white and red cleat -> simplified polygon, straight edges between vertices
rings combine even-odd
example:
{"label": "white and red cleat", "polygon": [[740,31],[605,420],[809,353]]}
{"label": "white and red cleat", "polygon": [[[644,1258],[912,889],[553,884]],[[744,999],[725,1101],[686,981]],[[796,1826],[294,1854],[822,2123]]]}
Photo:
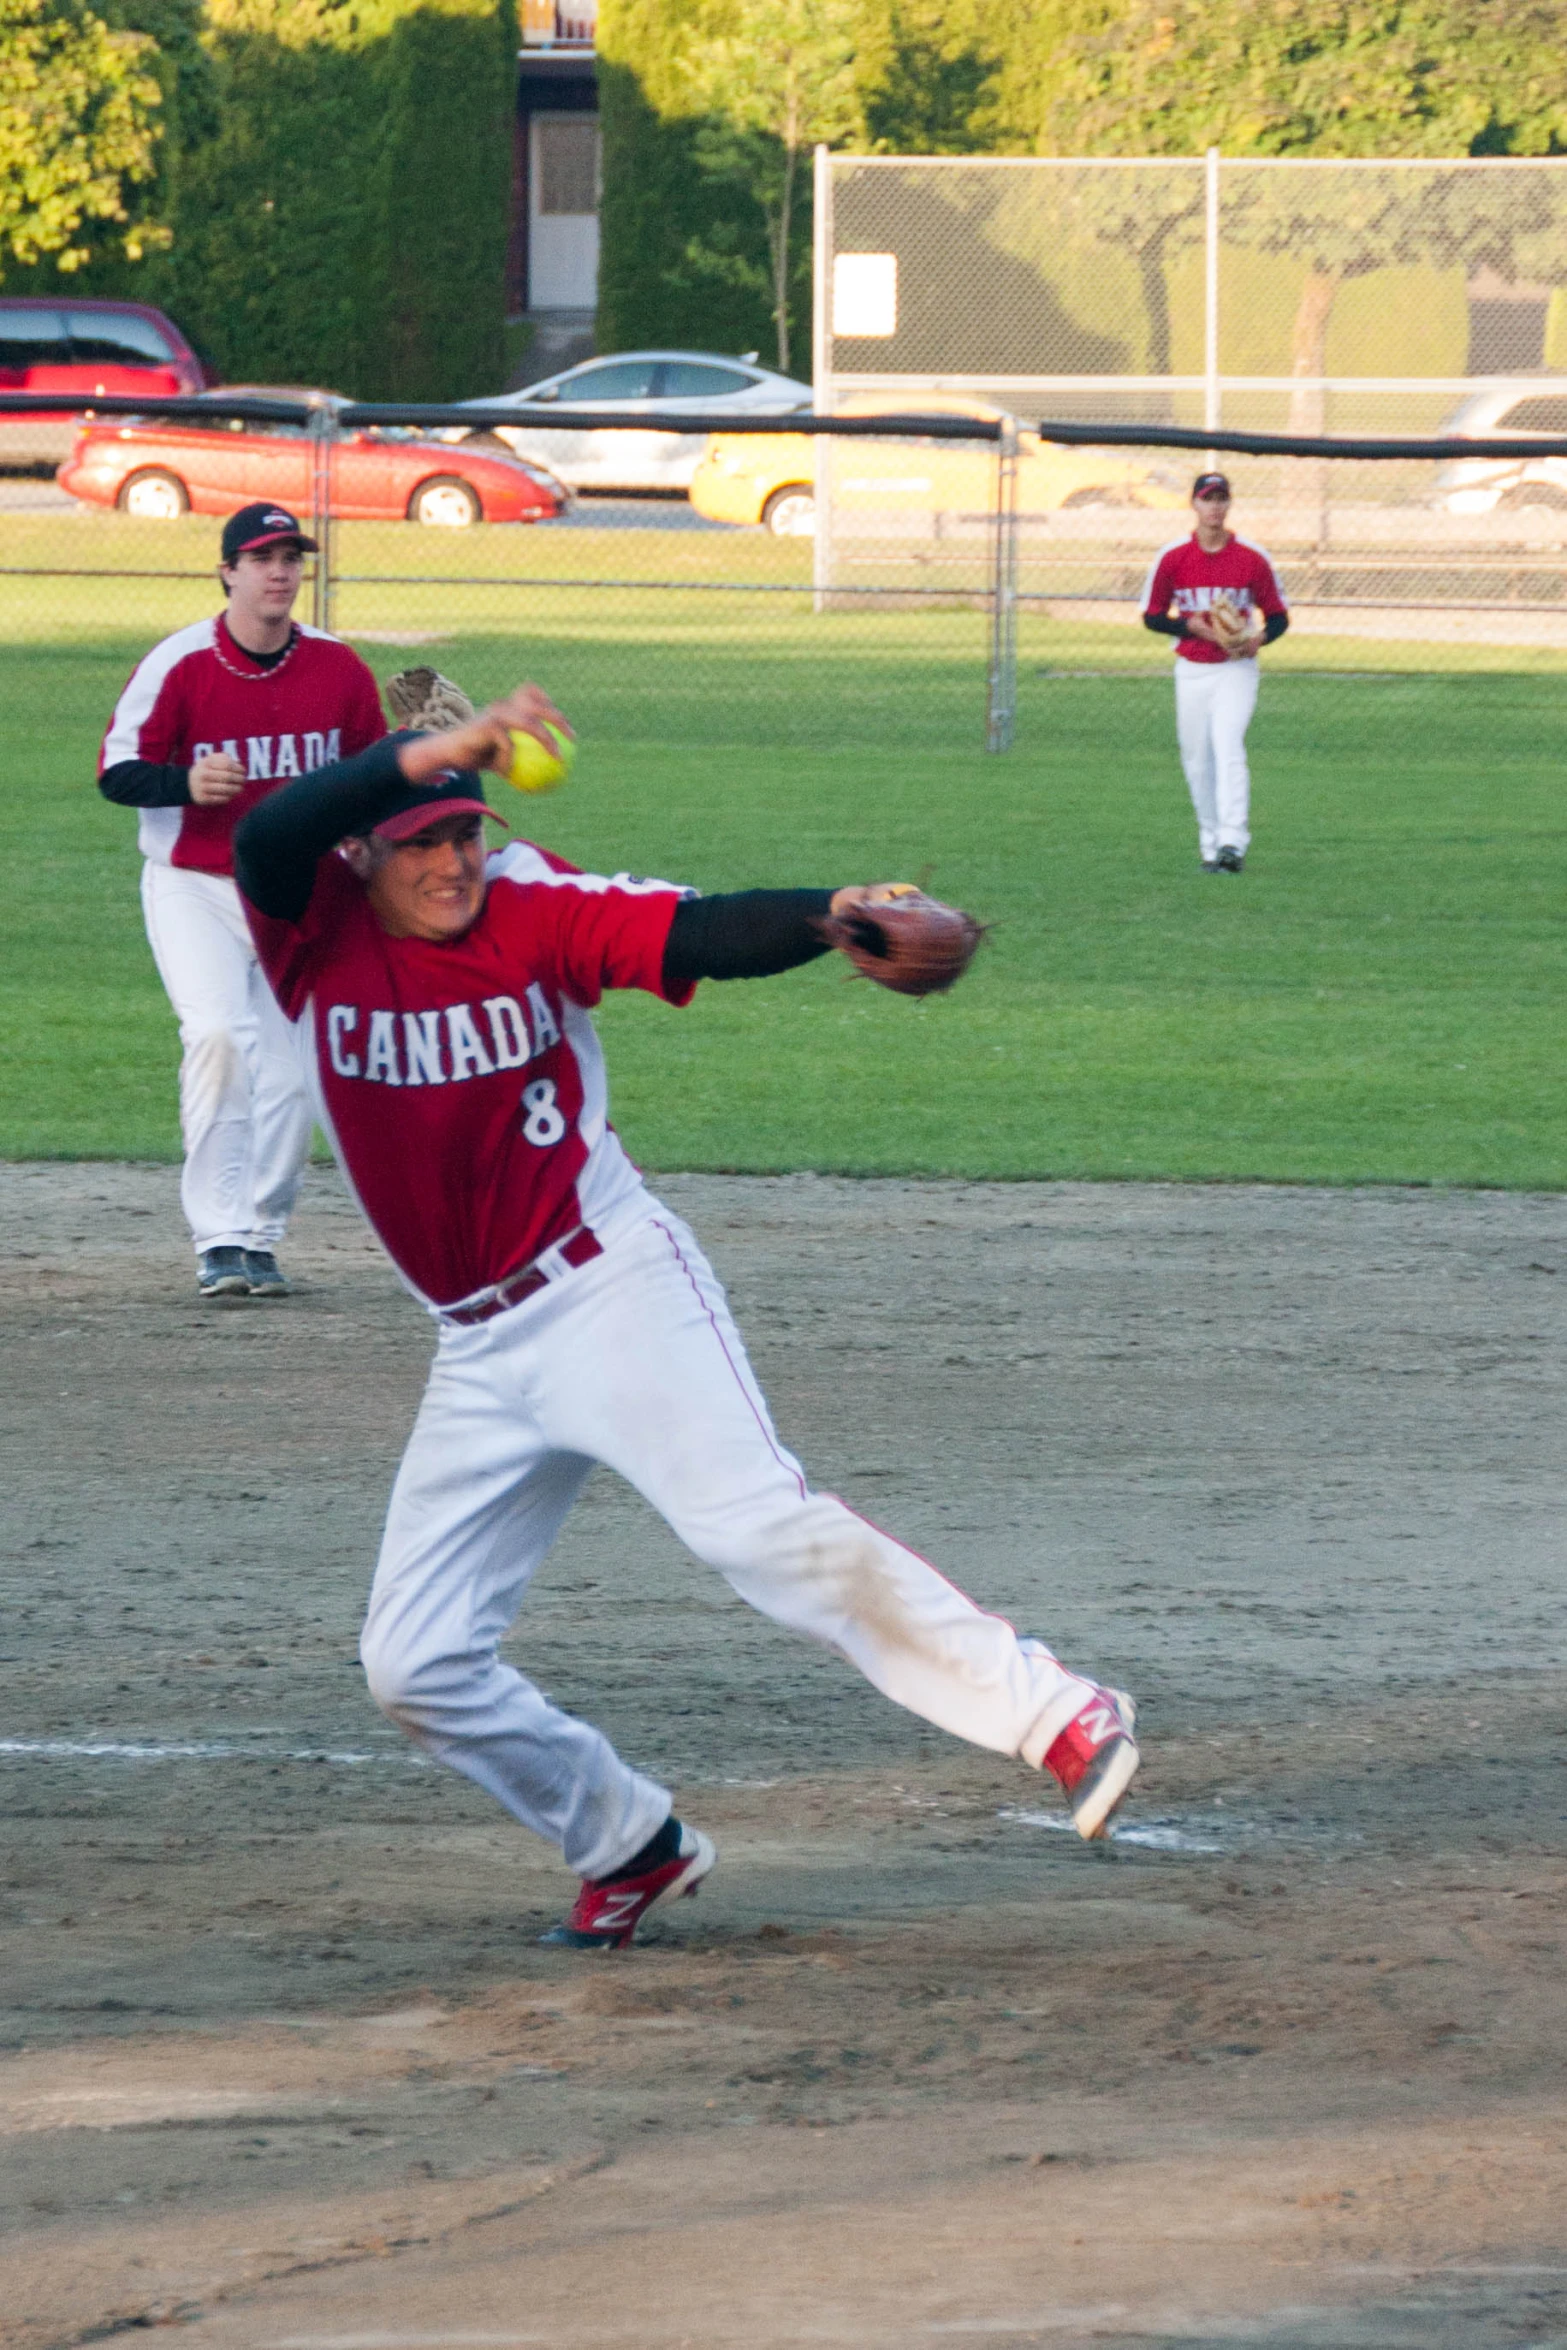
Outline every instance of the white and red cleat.
{"label": "white and red cleat", "polygon": [[1099,1687],[1055,1740],[1043,1757],[1043,1766],[1055,1776],[1067,1797],[1077,1832],[1088,1841],[1103,1837],[1112,1816],[1128,1790],[1142,1759],[1133,1737],[1137,1708],[1126,1692]]}
{"label": "white and red cleat", "polygon": [[[664,1896],[693,1897],[718,1858],[713,1842],[702,1832],[672,1819],[650,1844],[655,1856],[651,1864],[636,1873],[585,1881],[567,1918],[539,1939],[546,1945],[583,1949],[621,1949],[630,1945],[645,1911]],[[674,1848],[665,1856],[659,1849],[666,1844]]]}

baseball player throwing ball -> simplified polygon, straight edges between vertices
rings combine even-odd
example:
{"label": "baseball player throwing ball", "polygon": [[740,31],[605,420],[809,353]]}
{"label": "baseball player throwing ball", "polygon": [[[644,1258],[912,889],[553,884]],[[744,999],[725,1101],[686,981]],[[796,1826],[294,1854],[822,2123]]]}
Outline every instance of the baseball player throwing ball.
{"label": "baseball player throwing ball", "polygon": [[1249,844],[1249,772],[1245,738],[1258,697],[1258,651],[1288,628],[1287,608],[1270,559],[1262,549],[1227,529],[1231,485],[1221,472],[1199,474],[1191,497],[1197,523],[1193,535],[1162,548],[1150,571],[1143,595],[1144,626],[1177,638],[1175,668],[1177,731],[1182,763],[1198,822],[1201,861],[1205,872],[1240,873]]}
{"label": "baseball player throwing ball", "polygon": [[558,1847],[583,1884],[569,1915],[545,1940],[585,1949],[625,1946],[653,1901],[694,1891],[716,1858],[709,1838],[673,1816],[670,1792],[622,1760],[598,1730],[563,1713],[496,1653],[592,1464],[601,1461],[636,1486],[690,1548],[762,1613],[841,1652],[885,1695],[952,1733],[1053,1774],[1084,1837],[1100,1836],[1138,1768],[1131,1700],[1072,1671],[836,1498],[815,1492],[776,1432],[719,1283],[690,1230],[644,1187],[608,1122],[605,1071],[590,1012],[607,988],[638,988],[681,1007],[701,982],[778,974],[839,944],[865,970],[916,993],[951,981],[974,949],[976,926],[903,885],[756,891],[706,898],[654,879],[586,875],[522,839],[486,855],[481,767],[512,769],[515,729],[543,744],[565,723],[539,690],[526,686],[465,724],[430,734],[404,732],[276,791],[248,813],[236,835],[236,873],[263,966],[316,1074],[321,1116],[350,1183],[406,1284],[437,1320],[437,1357],[391,1500],[360,1650],[374,1699],[408,1735]]}
{"label": "baseball player throwing ball", "polygon": [[374,676],[349,647],[291,619],[312,540],[290,512],[256,503],[230,517],[222,531],[220,572],[228,609],[165,638],[140,662],[121,696],[100,751],[98,787],[109,799],[139,808],[143,904],[149,940],[181,1032],[182,1201],[198,1258],[198,1290],[206,1297],[287,1294],[276,1255],[310,1139],[311,1113],[294,1048],[259,969],[232,877],[231,838],[237,819],[279,783],[369,745],[385,732]]}

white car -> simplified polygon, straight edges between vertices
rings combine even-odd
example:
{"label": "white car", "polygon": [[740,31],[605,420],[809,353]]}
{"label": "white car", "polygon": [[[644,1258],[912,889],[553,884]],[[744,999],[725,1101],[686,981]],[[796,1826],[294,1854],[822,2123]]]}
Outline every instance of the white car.
{"label": "white car", "polygon": [[[1540,457],[1468,458],[1446,462],[1438,472],[1433,489],[1438,503],[1454,515],[1511,512],[1531,508],[1567,508],[1567,456],[1545,455]],[[1489,389],[1469,396],[1441,425],[1440,434],[1478,438],[1537,434],[1567,438],[1567,377],[1551,376]]]}
{"label": "white car", "polygon": [[[623,412],[627,416],[733,411],[738,422],[747,414],[810,409],[812,387],[757,365],[752,355],[737,359],[690,351],[650,350],[596,358],[517,391],[461,405],[490,407],[559,406],[563,411],[586,406]],[[688,489],[706,444],[706,433],[571,430],[564,417],[561,428],[533,424],[446,428],[443,438],[498,443],[516,455],[544,466],[575,490],[681,493]]]}

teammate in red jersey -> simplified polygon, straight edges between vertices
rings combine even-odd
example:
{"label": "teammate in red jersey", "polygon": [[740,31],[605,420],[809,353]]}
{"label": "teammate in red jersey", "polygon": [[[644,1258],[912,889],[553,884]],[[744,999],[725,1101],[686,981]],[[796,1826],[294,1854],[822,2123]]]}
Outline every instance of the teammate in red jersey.
{"label": "teammate in red jersey", "polygon": [[99,755],[99,787],[109,799],[140,809],[144,909],[149,941],[181,1030],[182,1200],[198,1257],[198,1287],[204,1296],[286,1294],[276,1255],[309,1143],[311,1112],[292,1044],[260,971],[232,879],[231,838],[239,817],[277,784],[368,746],[385,732],[375,678],[349,646],[291,620],[306,555],[316,547],[291,513],[256,503],[229,518],[222,533],[220,576],[229,599],[225,613],[176,632],[141,660],[120,698]]}
{"label": "teammate in red jersey", "polygon": [[877,889],[755,891],[706,899],[658,880],[586,875],[522,840],[486,857],[478,766],[510,763],[509,725],[538,733],[558,712],[529,687],[466,725],[436,735],[400,735],[263,800],[238,829],[235,867],[263,964],[316,1072],[320,1111],[348,1180],[406,1283],[438,1320],[438,1354],[391,1502],[361,1645],[372,1694],[407,1734],[557,1845],[583,1882],[570,1916],[545,1939],[580,1947],[623,1946],[652,1900],[694,1890],[715,1859],[709,1839],[674,1818],[669,1791],[625,1764],[598,1730],[561,1712],[496,1652],[594,1460],[616,1469],[753,1607],[844,1654],[887,1696],[961,1737],[1054,1774],[1083,1836],[1100,1836],[1138,1767],[1131,1700],[1066,1670],[1043,1644],[977,1607],[923,1559],[808,1482],[775,1430],[717,1279],[688,1228],[647,1191],[608,1122],[605,1072],[590,1012],[606,988],[638,988],[683,1006],[699,982],[787,971],[825,951],[818,925]]}
{"label": "teammate in red jersey", "polygon": [[[1175,685],[1179,750],[1198,822],[1200,854],[1204,871],[1240,873],[1249,844],[1249,772],[1245,739],[1259,691],[1257,652],[1288,629],[1288,611],[1270,559],[1262,549],[1227,529],[1231,487],[1223,473],[1209,472],[1198,476],[1192,498],[1197,527],[1192,535],[1162,548],[1150,570],[1142,598],[1144,626],[1176,637]],[[1222,630],[1212,615],[1221,603],[1250,624],[1232,634]]]}

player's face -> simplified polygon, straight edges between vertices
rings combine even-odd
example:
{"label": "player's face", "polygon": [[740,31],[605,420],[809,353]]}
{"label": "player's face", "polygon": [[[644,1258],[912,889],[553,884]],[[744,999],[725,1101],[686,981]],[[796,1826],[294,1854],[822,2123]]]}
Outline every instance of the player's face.
{"label": "player's face", "polygon": [[478,917],[485,896],[485,846],[480,819],[469,814],[439,819],[401,843],[377,845],[379,852],[365,877],[371,907],[382,927],[393,936],[412,937],[436,943],[461,937]]}
{"label": "player's face", "polygon": [[243,639],[244,623],[276,624],[290,615],[302,581],[305,556],[300,547],[286,543],[241,552],[233,565],[222,567],[222,575],[229,592],[230,623],[238,625]]}
{"label": "player's face", "polygon": [[1225,527],[1231,500],[1226,492],[1210,492],[1193,498],[1192,503],[1199,522],[1210,529],[1219,530]]}

